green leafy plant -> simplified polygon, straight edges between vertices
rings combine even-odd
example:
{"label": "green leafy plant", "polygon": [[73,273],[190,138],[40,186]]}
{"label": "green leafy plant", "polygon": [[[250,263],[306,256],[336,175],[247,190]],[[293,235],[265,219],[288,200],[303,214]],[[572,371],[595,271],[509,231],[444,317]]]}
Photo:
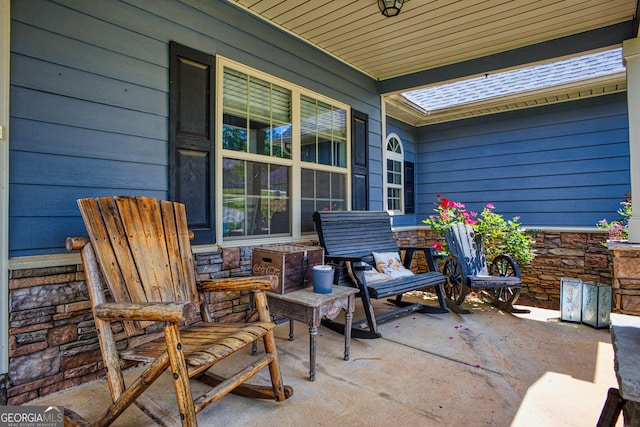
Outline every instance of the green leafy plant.
{"label": "green leafy plant", "polygon": [[632,214],[632,198],[628,195],[621,203],[620,201],[621,207],[617,212],[621,217],[621,219],[610,221],[603,219],[597,222],[596,225],[599,230],[603,230],[607,232],[608,241],[623,241],[628,239],[628,221]]}
{"label": "green leafy plant", "polygon": [[[495,206],[489,202],[480,214],[472,211],[467,211],[463,203],[452,201],[438,194],[438,202],[434,210],[435,214],[422,221],[443,237],[450,225],[461,222],[471,225],[477,235],[481,237],[485,256],[489,260],[500,254],[506,253],[512,256],[519,265],[529,265],[536,256],[532,246],[535,242],[530,234],[523,230],[519,222],[520,217],[516,216],[509,220],[505,220],[502,216],[494,212]],[[447,251],[438,242],[435,250]]]}

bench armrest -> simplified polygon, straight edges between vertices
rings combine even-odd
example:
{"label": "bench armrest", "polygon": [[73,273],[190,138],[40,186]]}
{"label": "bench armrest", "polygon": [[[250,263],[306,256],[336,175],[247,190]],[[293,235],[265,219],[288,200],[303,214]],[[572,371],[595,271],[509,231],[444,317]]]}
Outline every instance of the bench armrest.
{"label": "bench armrest", "polygon": [[329,261],[336,262],[357,262],[362,261],[363,257],[364,256],[358,255],[325,255],[325,259]]}
{"label": "bench armrest", "polygon": [[435,248],[427,246],[403,246],[398,249],[404,250],[406,254],[404,262],[404,266],[408,269],[411,264],[412,259],[414,251],[422,251],[425,256],[429,270],[430,271],[438,271],[437,261],[438,259],[435,253]]}
{"label": "bench armrest", "polygon": [[363,271],[368,271],[373,269],[373,267],[369,264],[366,262],[354,262],[352,263],[352,267],[354,270]]}
{"label": "bench armrest", "polygon": [[402,246],[398,248],[401,250],[419,251],[423,251],[430,254],[430,256],[435,257],[435,248],[434,248],[430,246]]}
{"label": "bench armrest", "polygon": [[184,322],[196,316],[196,307],[190,302],[184,302],[180,303],[172,302],[147,302],[143,303],[106,303],[98,305],[94,308],[94,313],[98,318],[106,320],[153,321],[176,322]]}

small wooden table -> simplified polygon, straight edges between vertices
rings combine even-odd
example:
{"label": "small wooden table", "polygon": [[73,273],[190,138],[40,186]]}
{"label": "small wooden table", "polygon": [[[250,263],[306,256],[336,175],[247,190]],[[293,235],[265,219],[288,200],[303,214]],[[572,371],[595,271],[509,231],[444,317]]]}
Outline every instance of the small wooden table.
{"label": "small wooden table", "polygon": [[271,315],[290,319],[290,333],[289,340],[294,340],[293,325],[294,320],[303,322],[309,326],[310,342],[310,381],[315,381],[316,353],[316,338],[321,321],[324,316],[330,319],[335,319],[341,310],[345,310],[345,345],[344,360],[349,360],[351,331],[355,301],[355,294],[359,291],[355,288],[339,286],[333,286],[331,293],[325,294],[315,293],[311,287],[285,294],[279,294],[267,291],[268,304]]}

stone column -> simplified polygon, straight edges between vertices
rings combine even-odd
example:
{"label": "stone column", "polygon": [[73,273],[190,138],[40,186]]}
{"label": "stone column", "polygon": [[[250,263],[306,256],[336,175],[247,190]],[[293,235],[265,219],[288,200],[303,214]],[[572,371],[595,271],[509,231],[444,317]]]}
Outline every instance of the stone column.
{"label": "stone column", "polygon": [[612,253],[613,269],[613,311],[619,313],[640,316],[640,245],[627,243],[609,242],[608,249]]}
{"label": "stone column", "polygon": [[632,166],[640,164],[640,50],[640,39],[636,38],[623,41],[623,55],[627,71],[627,94],[629,137],[631,188],[631,192],[633,204],[632,212],[632,216],[629,220],[629,234],[628,239],[630,243],[640,243],[640,169]]}

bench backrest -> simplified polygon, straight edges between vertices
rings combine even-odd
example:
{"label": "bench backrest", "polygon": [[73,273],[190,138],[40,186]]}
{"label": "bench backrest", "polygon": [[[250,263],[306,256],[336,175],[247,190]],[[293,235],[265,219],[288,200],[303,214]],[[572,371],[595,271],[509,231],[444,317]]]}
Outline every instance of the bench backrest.
{"label": "bench backrest", "polygon": [[445,235],[448,247],[451,255],[456,257],[460,262],[466,276],[483,275],[488,275],[486,259],[483,253],[480,239],[477,238],[473,229],[470,225],[462,223],[455,223],[448,228]]}
{"label": "bench backrest", "polygon": [[314,213],[313,217],[321,246],[325,249],[327,255],[347,255],[369,257],[373,251],[378,252],[398,252],[399,250],[391,228],[391,223],[389,215],[386,211],[321,211]]}

